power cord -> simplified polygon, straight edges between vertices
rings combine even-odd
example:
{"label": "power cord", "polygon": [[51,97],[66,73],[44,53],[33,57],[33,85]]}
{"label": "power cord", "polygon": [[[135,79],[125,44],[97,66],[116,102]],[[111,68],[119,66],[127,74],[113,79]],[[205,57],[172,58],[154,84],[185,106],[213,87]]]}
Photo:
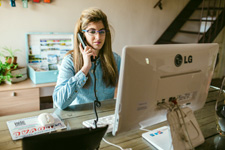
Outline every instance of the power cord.
{"label": "power cord", "polygon": [[142,127],[138,129],[141,129],[139,130],[150,132],[151,130],[146,129],[143,127]]}
{"label": "power cord", "polygon": [[108,141],[104,138],[103,137],[103,141],[108,144],[118,148],[121,150],[132,150],[132,148],[128,148],[124,149],[120,146],[112,143]]}

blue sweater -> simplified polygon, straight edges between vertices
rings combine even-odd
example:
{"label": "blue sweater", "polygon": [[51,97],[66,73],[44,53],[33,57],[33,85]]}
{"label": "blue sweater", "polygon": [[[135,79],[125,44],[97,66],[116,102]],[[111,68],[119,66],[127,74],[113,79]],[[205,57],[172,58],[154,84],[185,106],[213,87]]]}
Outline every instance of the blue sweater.
{"label": "blue sweater", "polygon": [[[84,73],[80,70],[79,72],[75,73],[73,58],[71,54],[65,57],[62,62],[59,73],[56,86],[55,87],[53,94],[53,99],[54,103],[58,108],[63,109],[70,105],[74,105],[78,104],[87,103],[93,102],[95,100],[94,89],[94,76],[93,72],[94,66],[94,62],[92,62],[92,66],[89,72],[91,80],[91,85],[87,88],[83,88],[87,80],[87,78]],[[102,71],[101,66],[100,59],[97,59],[96,63],[96,67],[95,74],[97,79],[96,82],[96,88],[98,100],[100,101],[108,99],[112,99],[114,96],[115,87],[106,87],[106,86],[103,81],[102,76]],[[121,59],[119,55],[115,53],[113,53],[117,65],[118,71],[119,73],[120,69],[120,65]]]}

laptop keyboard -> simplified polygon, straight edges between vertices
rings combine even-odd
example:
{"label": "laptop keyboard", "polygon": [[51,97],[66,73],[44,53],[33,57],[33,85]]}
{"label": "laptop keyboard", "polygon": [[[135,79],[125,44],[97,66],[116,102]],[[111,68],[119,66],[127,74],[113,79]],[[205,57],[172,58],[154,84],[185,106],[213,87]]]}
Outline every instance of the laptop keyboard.
{"label": "laptop keyboard", "polygon": [[[108,129],[107,129],[106,133],[112,132],[114,120],[115,119],[114,114],[112,115],[106,116],[98,118],[98,122],[97,125],[98,127],[102,127],[108,125]],[[89,119],[91,120],[87,120],[83,122],[83,125],[87,127],[88,128],[95,128],[94,120],[96,119]]]}

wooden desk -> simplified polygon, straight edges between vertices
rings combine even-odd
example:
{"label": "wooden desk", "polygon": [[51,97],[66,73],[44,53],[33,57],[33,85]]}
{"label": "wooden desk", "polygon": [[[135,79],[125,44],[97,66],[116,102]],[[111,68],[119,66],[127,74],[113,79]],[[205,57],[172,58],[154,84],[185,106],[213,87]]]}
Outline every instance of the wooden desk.
{"label": "wooden desk", "polygon": [[[21,140],[16,141],[12,141],[8,128],[5,121],[11,120],[28,117],[38,115],[41,113],[46,112],[56,113],[65,123],[68,126],[72,129],[80,128],[83,127],[82,122],[85,120],[91,119],[95,117],[92,108],[92,104],[87,104],[83,105],[79,105],[71,107],[63,111],[56,108],[20,114],[0,117],[0,150],[22,150],[21,146],[22,142]],[[203,109],[195,112],[196,117],[199,123],[201,129],[206,139],[205,143],[195,149],[199,150],[214,150],[213,138],[217,135],[214,110],[215,102],[218,91],[214,90],[210,90],[206,103]],[[129,132],[125,134],[121,134],[115,137],[110,134],[105,135],[105,139],[112,143],[117,144],[124,148],[131,148],[134,150],[150,150],[155,148],[145,141],[141,136],[145,131],[139,130],[134,130]],[[99,117],[109,115],[114,113],[115,100],[110,100],[102,102],[102,107],[98,110]],[[103,150],[117,150],[119,149],[109,145],[102,141],[100,149]],[[153,129],[158,126],[147,128],[149,129]]]}
{"label": "wooden desk", "polygon": [[55,86],[55,83],[38,84],[36,85],[29,79],[26,80],[21,82],[15,83],[11,85],[5,84],[0,85],[0,116],[9,115],[26,112],[28,112],[40,110],[40,88],[49,87],[51,87]]}

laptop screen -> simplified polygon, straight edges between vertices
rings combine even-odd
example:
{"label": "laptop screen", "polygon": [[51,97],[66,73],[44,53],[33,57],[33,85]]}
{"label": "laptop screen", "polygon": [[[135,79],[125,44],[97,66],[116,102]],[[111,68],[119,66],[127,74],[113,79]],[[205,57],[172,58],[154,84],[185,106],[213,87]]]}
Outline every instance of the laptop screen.
{"label": "laptop screen", "polygon": [[98,129],[84,128],[78,129],[52,133],[37,135],[38,136],[27,137],[22,140],[22,142],[23,150],[48,150],[52,149],[57,150],[70,149],[72,148],[77,149],[81,149],[86,150],[86,149],[90,150],[98,148],[103,137],[108,127],[109,126],[104,126],[106,127],[96,128]]}

